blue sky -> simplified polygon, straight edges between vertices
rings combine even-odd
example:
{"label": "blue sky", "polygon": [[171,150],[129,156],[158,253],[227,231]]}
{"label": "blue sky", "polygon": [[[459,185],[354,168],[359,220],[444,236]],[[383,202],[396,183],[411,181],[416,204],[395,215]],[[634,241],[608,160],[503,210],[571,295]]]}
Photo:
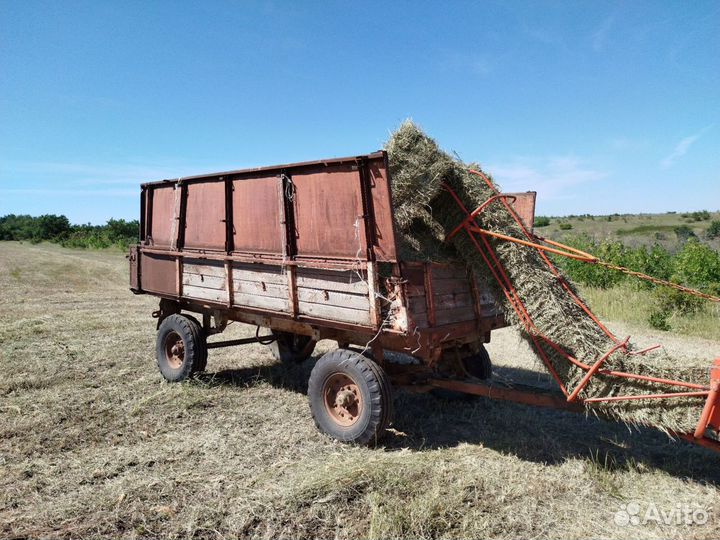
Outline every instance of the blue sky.
{"label": "blue sky", "polygon": [[74,222],[102,223],[109,218],[137,218],[139,182],[221,170],[364,153],[376,150],[403,118],[412,117],[445,148],[482,164],[507,191],[536,189],[540,214],[685,211],[720,207],[720,2],[302,2],[42,2],[10,0],[0,3],[0,213],[64,213]]}

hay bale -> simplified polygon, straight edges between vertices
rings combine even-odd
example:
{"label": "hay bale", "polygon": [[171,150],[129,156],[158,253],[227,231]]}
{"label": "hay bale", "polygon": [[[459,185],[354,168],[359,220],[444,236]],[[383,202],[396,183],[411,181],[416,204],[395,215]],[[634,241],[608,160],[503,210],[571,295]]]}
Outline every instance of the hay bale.
{"label": "hay bale", "polygon": [[[479,177],[468,173],[468,166],[440,149],[437,143],[410,121],[405,121],[387,142],[395,209],[402,257],[416,260],[461,259],[474,268],[495,291],[497,297],[503,300],[506,319],[518,327],[526,340],[533,341],[488,270],[486,264],[466,234],[458,234],[451,241],[452,251],[444,240],[444,236],[466,217],[442,186],[445,182],[454,190],[469,211],[487,200],[494,193]],[[537,250],[513,243],[492,241],[493,247],[538,329],[575,358],[590,365],[611,349],[614,343],[575,302],[556,275],[549,269]],[[595,404],[588,408],[593,412],[631,424],[650,425],[671,432],[693,432],[705,399],[693,398],[624,401]],[[630,356],[618,350],[607,360],[605,367],[614,370],[705,384],[709,382],[709,360],[680,361],[661,351],[654,351],[642,356]],[[596,375],[581,395],[586,398],[674,391],[651,383]],[[490,205],[478,218],[482,227],[519,238],[524,234],[511,215],[499,201]],[[574,389],[585,373],[544,342],[541,347],[567,388]],[[580,297],[572,282],[564,278],[572,293]]]}

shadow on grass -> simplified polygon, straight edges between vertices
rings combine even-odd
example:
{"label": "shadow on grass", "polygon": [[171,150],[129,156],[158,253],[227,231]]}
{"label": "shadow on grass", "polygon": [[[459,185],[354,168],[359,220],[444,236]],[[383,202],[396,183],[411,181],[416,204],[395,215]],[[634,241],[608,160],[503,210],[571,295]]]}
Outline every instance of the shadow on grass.
{"label": "shadow on grass", "polygon": [[[395,394],[395,418],[392,428],[381,442],[385,450],[390,452],[406,448],[417,450],[449,448],[464,443],[479,445],[529,461],[548,464],[559,464],[571,458],[591,459],[599,471],[606,471],[651,468],[663,470],[674,476],[720,485],[720,456],[712,451],[682,441],[672,440],[662,432],[647,428],[631,428],[623,424],[558,410],[541,408],[471,396],[419,394],[398,390]],[[211,385],[251,386],[262,383],[304,394],[307,390],[307,381],[315,359],[296,365],[275,364],[203,374],[200,380]],[[515,368],[502,368],[502,377],[526,381],[537,377],[537,372]]]}

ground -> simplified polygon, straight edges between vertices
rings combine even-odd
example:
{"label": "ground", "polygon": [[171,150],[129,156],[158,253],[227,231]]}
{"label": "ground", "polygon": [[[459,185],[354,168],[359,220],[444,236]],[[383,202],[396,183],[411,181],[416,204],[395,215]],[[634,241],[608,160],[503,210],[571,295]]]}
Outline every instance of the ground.
{"label": "ground", "polygon": [[[127,288],[126,259],[116,252],[77,251],[46,244],[34,245],[0,242],[0,537],[194,537],[356,537],[715,538],[720,532],[720,456],[705,449],[674,441],[652,430],[630,431],[627,427],[572,414],[480,399],[459,401],[397,392],[395,426],[378,448],[359,448],[335,443],[315,431],[304,392],[312,360],[294,368],[278,365],[262,345],[212,351],[208,371],[200,380],[174,385],[163,382],[153,362],[156,299],[132,295]],[[612,324],[619,334],[630,333],[645,341],[659,341],[680,352],[720,357],[720,341],[650,332],[645,329]],[[498,365],[538,367],[511,329],[495,333],[490,351]],[[249,335],[255,328],[232,325],[232,335]],[[314,359],[335,344],[322,341]]]}

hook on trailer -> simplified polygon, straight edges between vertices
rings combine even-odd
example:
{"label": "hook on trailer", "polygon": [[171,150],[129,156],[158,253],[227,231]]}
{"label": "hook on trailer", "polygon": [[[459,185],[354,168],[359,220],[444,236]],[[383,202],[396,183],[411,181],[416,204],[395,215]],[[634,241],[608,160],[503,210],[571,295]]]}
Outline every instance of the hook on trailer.
{"label": "hook on trailer", "polygon": [[263,345],[269,345],[277,340],[277,336],[271,334],[270,336],[259,336],[260,328],[261,328],[259,325],[256,327],[255,338],[257,342]]}

